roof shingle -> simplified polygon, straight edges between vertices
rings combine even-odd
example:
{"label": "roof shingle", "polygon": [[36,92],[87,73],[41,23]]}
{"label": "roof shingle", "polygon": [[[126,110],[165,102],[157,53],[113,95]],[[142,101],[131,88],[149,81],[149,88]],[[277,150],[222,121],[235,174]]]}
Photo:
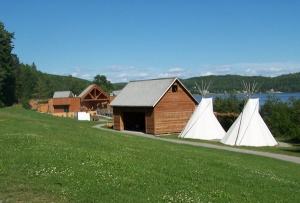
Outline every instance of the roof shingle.
{"label": "roof shingle", "polygon": [[53,98],[66,98],[73,97],[73,93],[70,91],[57,91],[55,92],[54,93]]}
{"label": "roof shingle", "polygon": [[157,79],[137,81],[129,82],[117,96],[112,102],[110,105],[112,106],[131,107],[154,107],[157,103],[164,95],[171,86],[176,80],[180,82],[177,78],[167,78],[163,79]]}

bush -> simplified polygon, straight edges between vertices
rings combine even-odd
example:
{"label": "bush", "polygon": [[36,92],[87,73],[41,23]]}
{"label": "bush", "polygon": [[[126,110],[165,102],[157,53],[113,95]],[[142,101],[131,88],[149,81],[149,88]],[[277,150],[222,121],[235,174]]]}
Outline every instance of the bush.
{"label": "bush", "polygon": [[300,99],[296,99],[291,97],[288,102],[283,102],[278,98],[274,96],[269,96],[265,103],[261,107],[260,111],[261,115],[272,133],[276,137],[285,137],[300,140]]}
{"label": "bush", "polygon": [[[239,114],[243,109],[245,102],[245,100],[243,99],[238,98],[236,95],[229,95],[228,97],[222,98],[217,96],[214,102],[214,111],[220,113],[234,113]],[[224,118],[218,117],[218,119],[220,123],[226,132],[229,129],[234,122],[236,118],[234,117],[231,118],[229,117]]]}
{"label": "bush", "polygon": [[25,109],[31,109],[31,106],[26,98],[22,98],[21,101],[22,107]]}

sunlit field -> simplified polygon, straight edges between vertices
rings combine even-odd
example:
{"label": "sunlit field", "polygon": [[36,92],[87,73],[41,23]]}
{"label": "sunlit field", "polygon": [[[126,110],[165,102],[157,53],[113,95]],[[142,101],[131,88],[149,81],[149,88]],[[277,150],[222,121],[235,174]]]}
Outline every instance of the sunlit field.
{"label": "sunlit field", "polygon": [[220,150],[192,146],[172,143],[101,129],[91,128],[99,122],[78,121],[70,118],[63,118],[21,109],[4,108],[0,110],[0,201],[7,202],[298,202],[300,198],[300,165],[274,159]]}

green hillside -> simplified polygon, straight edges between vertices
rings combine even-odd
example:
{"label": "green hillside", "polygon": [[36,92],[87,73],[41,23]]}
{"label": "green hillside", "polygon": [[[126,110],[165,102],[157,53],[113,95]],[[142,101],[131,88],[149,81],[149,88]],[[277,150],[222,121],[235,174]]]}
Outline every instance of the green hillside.
{"label": "green hillside", "polygon": [[288,92],[300,92],[300,73],[293,73],[295,74],[290,74],[274,77],[252,76],[229,75],[225,75],[215,76],[216,75],[196,77],[182,80],[183,84],[193,93],[200,93],[196,87],[195,82],[201,87],[202,82],[208,84],[210,81],[212,84],[209,89],[210,92],[217,93],[226,93],[224,92],[233,93],[239,91],[243,91],[243,84],[242,86],[243,81],[252,84],[257,81],[259,87],[259,91],[263,93],[272,89],[275,91]]}
{"label": "green hillside", "polygon": [[100,123],[79,121],[69,118],[63,118],[21,109],[3,108],[0,111],[0,183],[0,200],[4,202],[122,202],[297,202],[300,198],[300,165],[269,158],[226,151],[172,143],[100,129],[90,127]]}

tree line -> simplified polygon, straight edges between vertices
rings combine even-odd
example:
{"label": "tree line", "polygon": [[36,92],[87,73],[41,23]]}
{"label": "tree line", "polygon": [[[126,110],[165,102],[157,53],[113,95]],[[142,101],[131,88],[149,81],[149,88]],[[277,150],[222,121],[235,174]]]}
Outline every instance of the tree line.
{"label": "tree line", "polygon": [[300,92],[300,72],[294,73],[282,75],[275,77],[253,76],[228,75],[221,75],[217,76],[215,75],[196,77],[185,79],[181,81],[191,93],[195,94],[199,93],[198,88],[197,90],[196,84],[201,84],[202,82],[208,84],[209,82],[213,83],[210,86],[209,91],[213,93],[238,93],[243,91],[243,87],[242,82],[258,83],[260,86],[258,92],[264,93],[271,90],[283,92]]}

